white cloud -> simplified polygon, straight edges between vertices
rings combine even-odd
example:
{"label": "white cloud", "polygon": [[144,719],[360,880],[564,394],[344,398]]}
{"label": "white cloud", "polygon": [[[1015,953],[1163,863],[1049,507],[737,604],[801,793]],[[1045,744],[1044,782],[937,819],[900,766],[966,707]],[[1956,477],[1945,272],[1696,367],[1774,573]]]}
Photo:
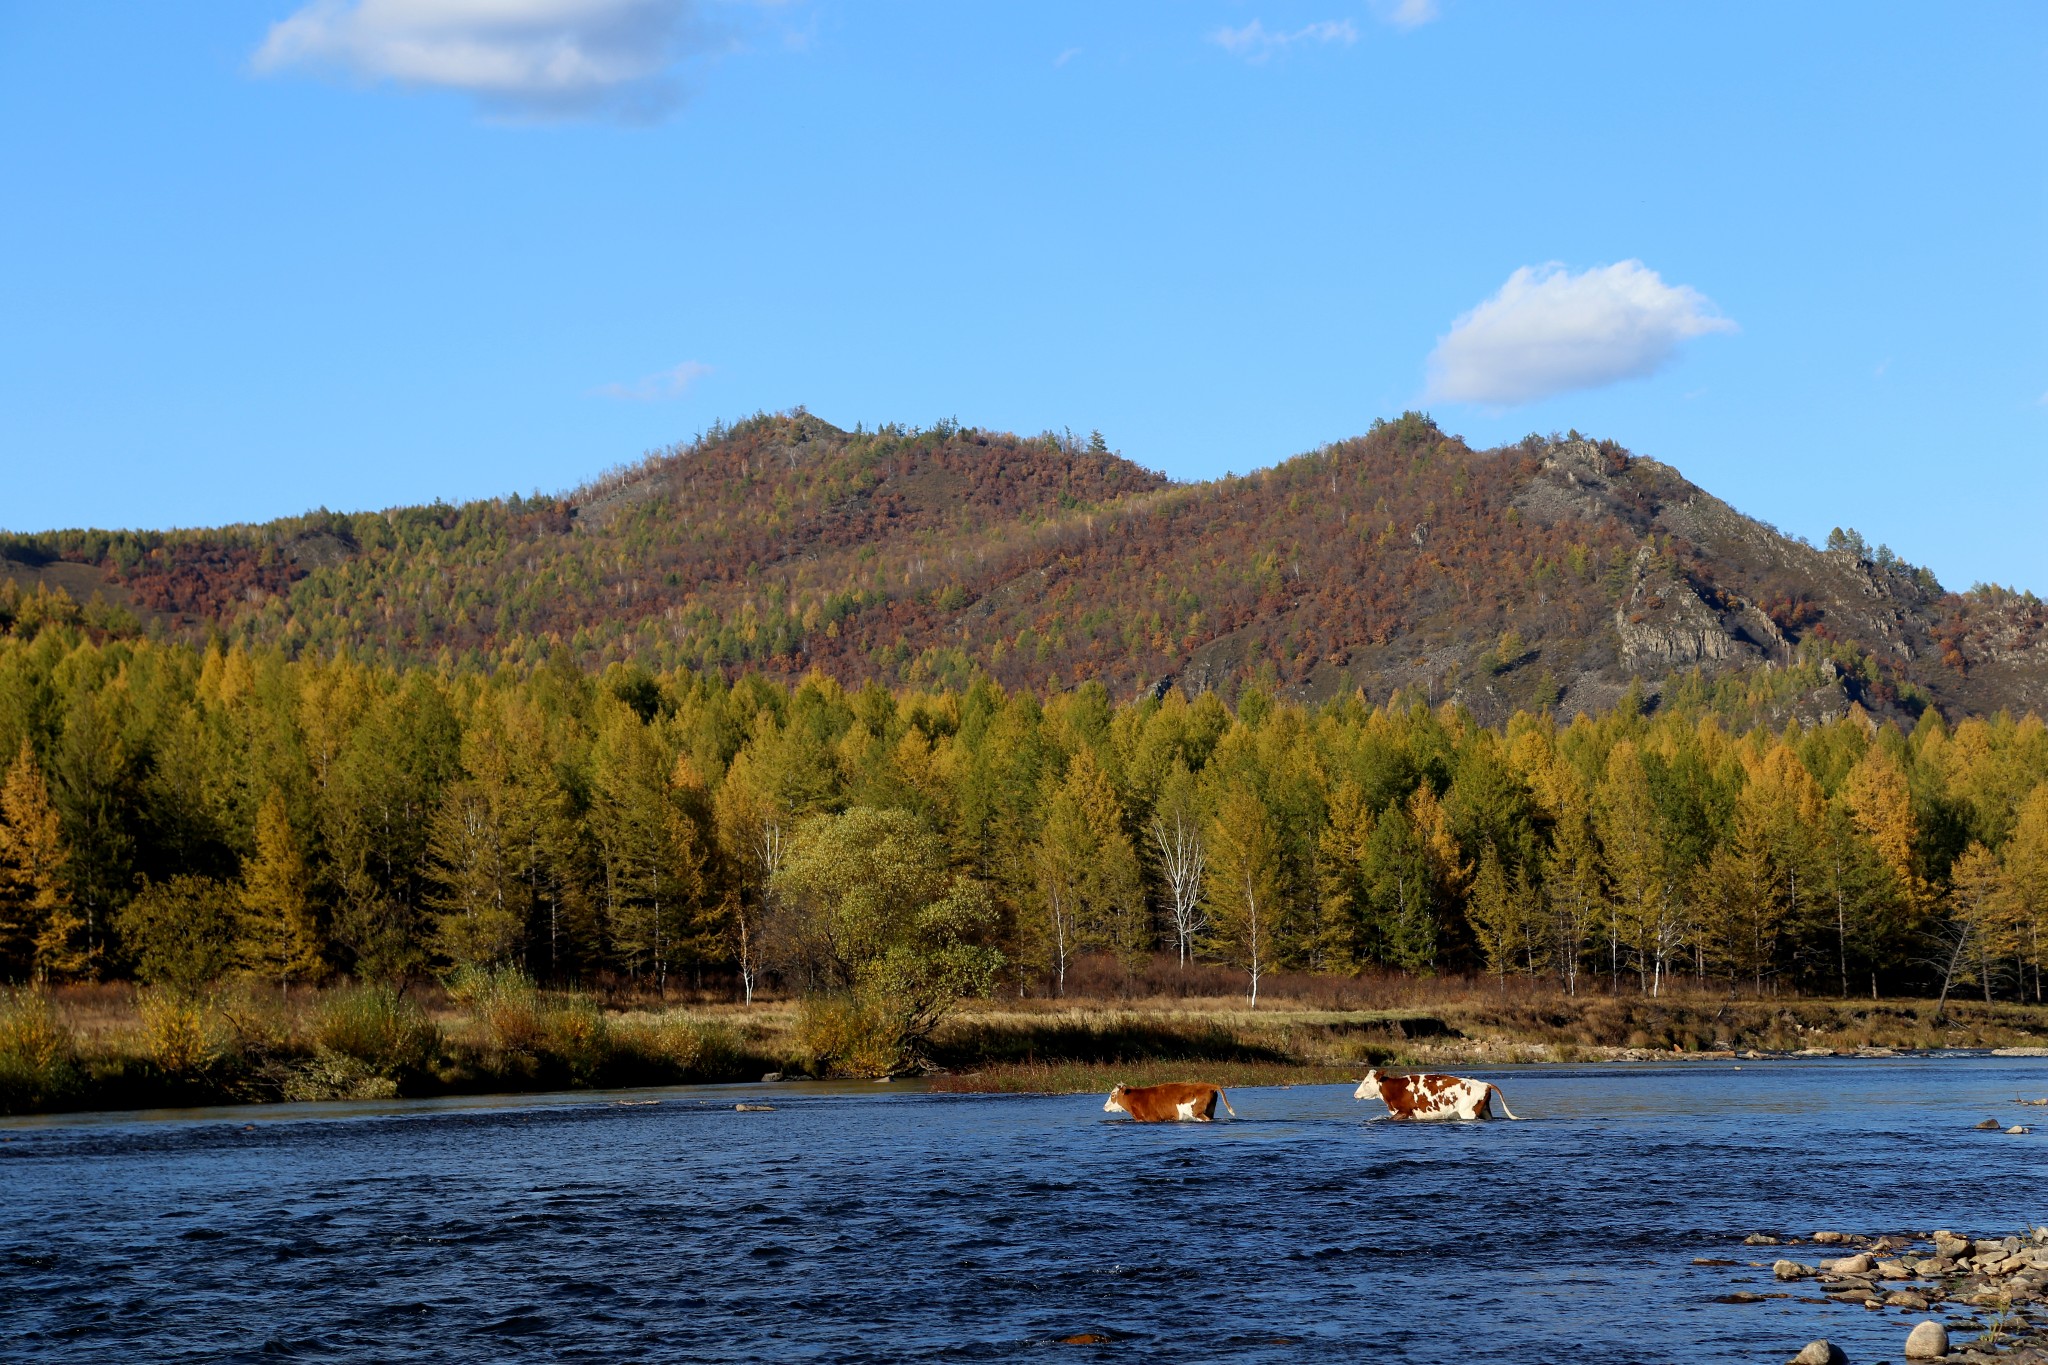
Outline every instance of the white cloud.
{"label": "white cloud", "polygon": [[252,59],[255,70],[268,74],[303,68],[343,73],[358,79],[462,91],[496,111],[524,117],[559,117],[608,112],[631,118],[655,118],[679,98],[672,68],[685,57],[714,49],[719,39],[697,19],[698,0],[312,0],[272,28]]}
{"label": "white cloud", "polygon": [[1738,330],[1705,296],[1687,285],[1668,285],[1641,261],[1630,260],[1573,274],[1557,263],[1517,269],[1495,295],[1455,320],[1449,333],[1440,338],[1429,360],[1431,397],[1444,400],[1506,406],[1650,374],[1669,361],[1682,341],[1709,333]]}
{"label": "white cloud", "polygon": [[628,383],[608,383],[592,391],[599,396],[630,401],[648,402],[679,398],[699,379],[713,370],[713,366],[690,360]]}
{"label": "white cloud", "polygon": [[1404,31],[1411,30],[1431,22],[1439,17],[1438,0],[1374,0],[1373,9],[1382,22]]}
{"label": "white cloud", "polygon": [[1239,28],[1221,27],[1211,35],[1211,40],[1229,52],[1257,63],[1298,44],[1330,45],[1335,44],[1349,45],[1358,41],[1357,29],[1349,19],[1316,22],[1291,31],[1270,31],[1256,18]]}

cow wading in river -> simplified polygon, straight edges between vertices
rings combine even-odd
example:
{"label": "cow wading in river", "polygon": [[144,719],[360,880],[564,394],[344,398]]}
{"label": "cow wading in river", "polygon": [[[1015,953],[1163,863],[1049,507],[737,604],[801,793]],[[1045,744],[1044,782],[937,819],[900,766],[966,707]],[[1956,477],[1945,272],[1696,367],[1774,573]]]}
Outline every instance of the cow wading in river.
{"label": "cow wading in river", "polygon": [[1490,1101],[1499,1096],[1501,1112],[1510,1120],[1516,1119],[1498,1088],[1491,1083],[1438,1074],[1393,1075],[1370,1069],[1354,1093],[1354,1099],[1380,1098],[1387,1106],[1390,1120],[1475,1120],[1491,1118]]}
{"label": "cow wading in river", "polygon": [[1104,1106],[1105,1112],[1124,1111],[1136,1122],[1189,1121],[1212,1122],[1217,1103],[1221,1101],[1225,1110],[1234,1118],[1236,1113],[1218,1086],[1192,1083],[1170,1083],[1160,1085],[1134,1088],[1119,1084],[1112,1089]]}

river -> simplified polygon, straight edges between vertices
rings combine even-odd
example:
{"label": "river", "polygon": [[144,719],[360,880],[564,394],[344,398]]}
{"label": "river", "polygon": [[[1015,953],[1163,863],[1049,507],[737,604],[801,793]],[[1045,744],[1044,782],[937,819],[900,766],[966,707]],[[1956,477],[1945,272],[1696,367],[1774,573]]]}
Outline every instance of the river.
{"label": "river", "polygon": [[1694,1257],[1768,1262],[1777,1252],[1740,1246],[1746,1232],[1957,1230],[2005,1234],[2048,1219],[2048,1136],[1974,1132],[1977,1121],[2031,1122],[2014,1097],[2048,1095],[2048,1062],[2024,1059],[1928,1057],[1473,1070],[1501,1084],[1522,1123],[1389,1125],[1337,1085],[1232,1091],[1238,1121],[1141,1127],[1102,1112],[1101,1097],[951,1096],[892,1086],[795,1084],[372,1105],[310,1105],[0,1121],[0,1353],[41,1360],[994,1360],[1015,1358],[1587,1362],[1779,1362],[1811,1337],[1829,1335],[1858,1362],[1897,1357],[1912,1315],[1814,1303],[1810,1286],[1756,1305],[1713,1302],[1732,1290],[1777,1291],[1767,1269],[1693,1266]]}

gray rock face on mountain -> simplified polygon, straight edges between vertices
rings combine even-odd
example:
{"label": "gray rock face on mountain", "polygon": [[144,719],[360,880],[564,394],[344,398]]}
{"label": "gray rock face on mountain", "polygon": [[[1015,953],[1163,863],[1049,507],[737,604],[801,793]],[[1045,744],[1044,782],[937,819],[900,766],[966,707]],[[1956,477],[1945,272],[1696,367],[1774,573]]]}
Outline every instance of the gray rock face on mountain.
{"label": "gray rock face on mountain", "polygon": [[1637,552],[1631,572],[1631,587],[1616,607],[1614,618],[1622,662],[1630,671],[1658,674],[1699,664],[1758,661],[1763,655],[1751,642],[1738,636],[1683,578],[1670,571],[1646,544]]}

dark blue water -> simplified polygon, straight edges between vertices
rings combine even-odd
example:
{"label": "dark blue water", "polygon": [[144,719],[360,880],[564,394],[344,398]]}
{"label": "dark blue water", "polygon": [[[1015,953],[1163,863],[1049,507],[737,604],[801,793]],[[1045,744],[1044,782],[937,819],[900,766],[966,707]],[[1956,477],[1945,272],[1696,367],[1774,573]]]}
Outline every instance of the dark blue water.
{"label": "dark blue water", "polygon": [[[1772,1258],[1738,1244],[1748,1231],[2016,1230],[2048,1219],[2048,1137],[1971,1131],[1978,1119],[2026,1120],[2014,1097],[2048,1095],[2048,1066],[2036,1060],[1953,1059],[1490,1071],[1525,1122],[1440,1126],[1375,1124],[1345,1086],[1234,1091],[1237,1123],[1140,1127],[1102,1113],[1100,1097],[953,1097],[870,1088],[750,1087],[455,1105],[294,1106],[142,1118],[0,1124],[0,1352],[46,1360],[847,1360],[1149,1357],[1406,1361],[1780,1361],[1812,1336],[1829,1335],[1860,1362],[1898,1355],[1910,1317],[1795,1299],[1736,1306],[1711,1301],[1732,1288],[1773,1289],[1767,1269],[1693,1267],[1693,1257]],[[734,1113],[734,1100],[774,1103],[774,1113]],[[1060,1344],[1088,1332],[1110,1345]]]}

